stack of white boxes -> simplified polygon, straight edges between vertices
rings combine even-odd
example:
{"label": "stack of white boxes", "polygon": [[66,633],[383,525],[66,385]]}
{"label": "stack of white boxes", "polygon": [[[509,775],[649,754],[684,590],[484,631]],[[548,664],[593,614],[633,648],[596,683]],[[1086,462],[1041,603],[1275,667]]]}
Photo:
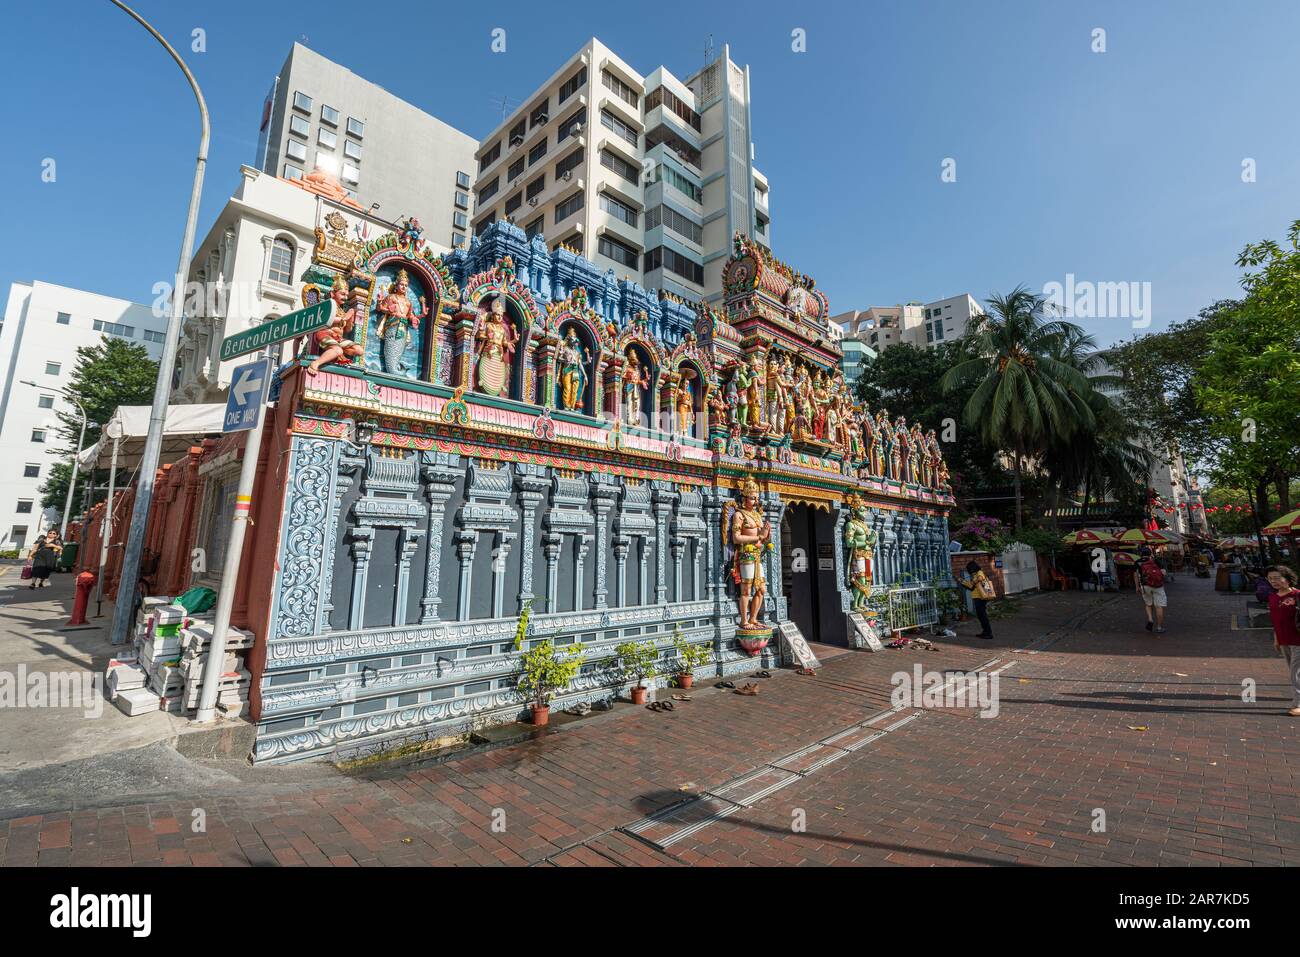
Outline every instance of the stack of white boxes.
{"label": "stack of white boxes", "polygon": [[[251,675],[245,668],[238,652],[252,647],[253,637],[251,632],[230,628],[227,632],[216,705],[223,714],[233,717],[242,715],[246,711]],[[186,710],[198,709],[203,673],[208,659],[208,650],[213,634],[212,622],[192,619],[182,631],[182,656],[180,665],[184,683],[181,701]]]}
{"label": "stack of white boxes", "polygon": [[[144,598],[142,619],[134,638],[134,651],[123,653],[110,662],[106,676],[112,698],[125,713],[132,716],[158,710],[174,713],[192,712],[197,708],[213,630],[212,621],[189,617],[183,606],[171,604],[167,598]],[[252,675],[244,668],[241,652],[253,646],[252,632],[229,628],[218,687],[217,706],[223,715],[234,717],[245,714]]]}

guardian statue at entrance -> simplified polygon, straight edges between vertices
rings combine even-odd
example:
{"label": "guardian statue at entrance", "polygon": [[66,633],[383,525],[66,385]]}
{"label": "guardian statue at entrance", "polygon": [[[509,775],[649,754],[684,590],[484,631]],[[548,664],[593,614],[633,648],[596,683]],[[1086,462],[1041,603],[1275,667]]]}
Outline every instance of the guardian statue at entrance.
{"label": "guardian statue at entrance", "polygon": [[845,526],[843,536],[847,555],[848,581],[852,594],[852,610],[859,611],[866,607],[871,590],[873,577],[872,558],[877,537],[871,527],[867,503],[858,495],[852,494],[845,500],[851,515]]}
{"label": "guardian statue at entrance", "polygon": [[735,548],[733,576],[739,586],[739,591],[740,629],[761,629],[760,615],[766,591],[766,582],[762,567],[763,554],[774,547],[771,541],[771,525],[764,516],[759,500],[760,488],[752,477],[747,477],[742,487],[741,505],[729,504],[735,513],[724,515],[724,526],[727,542]]}

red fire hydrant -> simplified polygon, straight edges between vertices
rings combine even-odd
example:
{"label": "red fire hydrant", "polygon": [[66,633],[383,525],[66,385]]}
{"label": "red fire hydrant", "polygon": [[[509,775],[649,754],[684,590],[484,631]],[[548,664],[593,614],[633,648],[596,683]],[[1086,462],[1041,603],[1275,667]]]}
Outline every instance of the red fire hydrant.
{"label": "red fire hydrant", "polygon": [[71,619],[70,619],[67,626],[78,626],[88,624],[86,617],[86,612],[90,598],[91,591],[96,581],[96,574],[86,571],[77,576],[76,585],[77,590]]}

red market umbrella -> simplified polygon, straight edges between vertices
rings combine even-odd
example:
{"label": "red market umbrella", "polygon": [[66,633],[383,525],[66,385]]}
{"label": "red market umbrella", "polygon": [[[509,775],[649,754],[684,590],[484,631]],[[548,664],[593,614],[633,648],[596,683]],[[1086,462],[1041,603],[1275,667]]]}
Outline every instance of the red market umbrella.
{"label": "red market umbrella", "polygon": [[1281,517],[1263,529],[1261,534],[1268,535],[1283,535],[1300,533],[1300,508]]}

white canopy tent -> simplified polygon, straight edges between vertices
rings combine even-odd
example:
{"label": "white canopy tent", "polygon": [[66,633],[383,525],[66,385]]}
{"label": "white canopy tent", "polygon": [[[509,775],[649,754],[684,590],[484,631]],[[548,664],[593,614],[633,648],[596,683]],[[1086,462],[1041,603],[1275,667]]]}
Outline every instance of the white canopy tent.
{"label": "white canopy tent", "polygon": [[[111,468],[106,502],[115,502],[117,470],[124,469],[138,469],[148,434],[151,406],[121,406],[104,426],[99,441],[83,451],[78,458],[80,468],[92,473],[95,468]],[[165,421],[159,463],[166,464],[179,460],[196,441],[207,435],[221,433],[224,422],[225,406],[220,404],[169,405]],[[104,566],[107,560],[111,527],[111,508],[104,511],[97,570],[96,601],[102,601],[104,582]]]}
{"label": "white canopy tent", "polygon": [[[121,406],[105,426],[99,441],[81,452],[79,459],[81,469],[108,467],[114,444],[117,444],[117,464],[119,468],[134,468],[138,466],[143,451],[148,430],[151,408],[147,406]],[[174,461],[205,435],[221,434],[223,427],[225,406],[220,404],[169,405],[164,429],[162,448],[159,460],[161,464]]]}

